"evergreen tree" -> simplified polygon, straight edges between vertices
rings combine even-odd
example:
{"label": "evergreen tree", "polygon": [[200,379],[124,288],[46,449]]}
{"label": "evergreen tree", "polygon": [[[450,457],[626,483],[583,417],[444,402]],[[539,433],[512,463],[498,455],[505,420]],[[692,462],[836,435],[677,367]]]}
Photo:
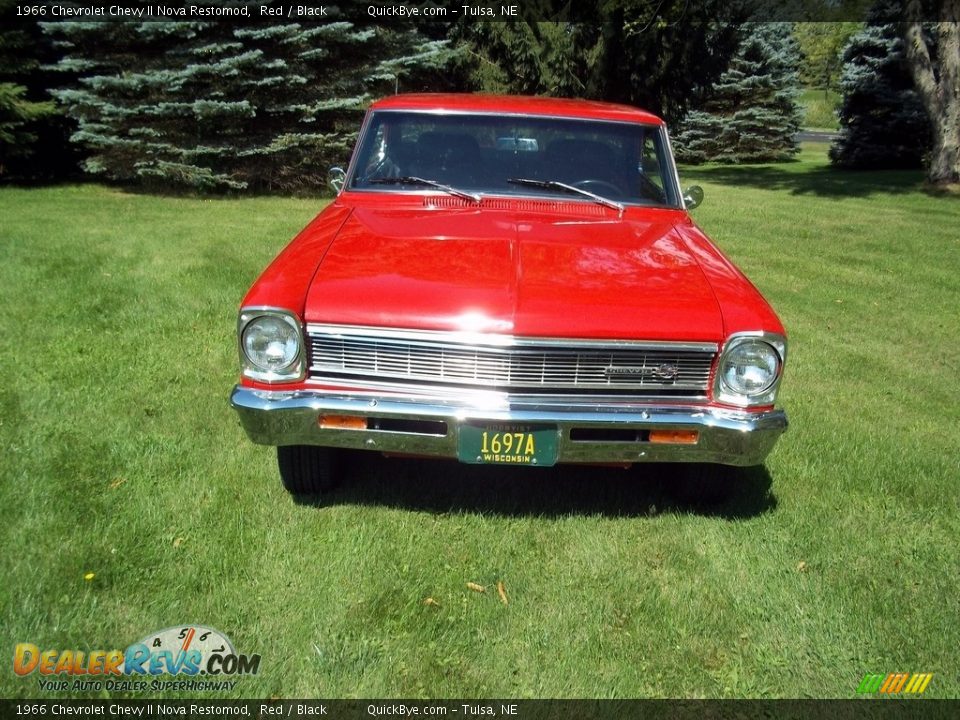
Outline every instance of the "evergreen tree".
{"label": "evergreen tree", "polygon": [[29,157],[37,140],[37,133],[31,129],[31,124],[54,113],[55,109],[52,101],[40,102],[31,101],[26,98],[27,89],[23,86],[10,83],[0,83],[0,179],[7,173],[10,162],[16,159]]}
{"label": "evergreen tree", "polygon": [[217,22],[80,23],[48,24],[45,29],[56,36],[66,52],[60,67],[85,73],[78,86],[55,92],[80,125],[73,139],[92,150],[85,169],[106,179],[152,187],[207,191],[242,190],[292,191],[324,188],[327,168],[348,159],[362,112],[374,93],[390,94],[402,76],[422,79],[444,64],[451,54],[445,41],[425,41],[413,32],[339,21],[306,25],[257,23],[239,25]]}
{"label": "evergreen tree", "polygon": [[653,112],[672,124],[682,118],[692,104],[719,79],[737,48],[738,26],[749,17],[749,12],[736,0],[664,0],[652,3],[647,0],[618,0],[596,6],[584,3],[580,10],[588,17],[597,16],[594,22],[577,22],[574,33],[576,43],[574,59],[585,66],[582,71],[588,96],[638,106]]}
{"label": "evergreen tree", "polygon": [[801,115],[797,102],[799,53],[789,23],[759,23],[746,26],[745,35],[730,65],[720,78],[702,109],[689,113],[675,139],[676,154],[683,162],[698,163],[712,161],[732,163],[782,161],[788,159],[799,150],[795,137],[800,128]]}
{"label": "evergreen tree", "polygon": [[41,66],[52,59],[52,48],[45,41],[36,21],[18,19],[14,0],[0,0],[0,179],[34,180],[64,173],[72,164],[73,158],[63,151],[67,143],[64,116],[58,112],[54,102],[46,91],[49,74]]}
{"label": "evergreen tree", "polygon": [[[744,20],[747,12],[729,8],[736,5],[728,0],[705,0],[697,4],[681,0],[664,0],[655,4],[639,0],[620,0],[599,5],[560,3],[572,21],[554,22],[531,20],[551,16],[551,10],[542,2],[536,14],[530,11],[530,3],[522,5],[530,18],[513,22],[463,22],[454,29],[455,36],[467,42],[474,67],[473,85],[484,91],[586,98],[631,104],[646,109],[670,121],[683,115],[689,101],[718,78],[736,47],[736,22]],[[727,21],[716,20],[722,14]]]}
{"label": "evergreen tree", "polygon": [[904,44],[896,21],[899,17],[899,3],[884,0],[871,8],[866,27],[852,38],[844,51],[840,87],[843,98],[838,112],[841,129],[829,152],[832,163],[845,168],[898,168],[921,167],[923,153],[930,145],[930,129],[928,117],[914,86],[906,60]]}
{"label": "evergreen tree", "polygon": [[508,22],[481,22],[467,21],[453,28],[453,37],[468,44],[472,53],[472,77],[469,83],[472,87],[485,92],[527,95],[577,96],[583,95],[585,86],[575,62],[574,27],[567,23],[526,21]]}

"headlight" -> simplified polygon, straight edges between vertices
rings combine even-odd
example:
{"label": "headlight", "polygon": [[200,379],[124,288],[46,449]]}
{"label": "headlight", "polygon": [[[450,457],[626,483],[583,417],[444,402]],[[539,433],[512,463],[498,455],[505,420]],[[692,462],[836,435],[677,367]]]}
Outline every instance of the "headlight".
{"label": "headlight", "polygon": [[775,400],[776,390],[782,371],[786,348],[785,340],[780,336],[764,334],[735,336],[728,341],[717,367],[716,395],[718,400],[744,406],[772,404]]}
{"label": "headlight", "polygon": [[253,379],[266,382],[287,382],[301,378],[304,369],[301,333],[298,319],[285,311],[269,309],[249,309],[241,312],[238,330],[244,375]]}

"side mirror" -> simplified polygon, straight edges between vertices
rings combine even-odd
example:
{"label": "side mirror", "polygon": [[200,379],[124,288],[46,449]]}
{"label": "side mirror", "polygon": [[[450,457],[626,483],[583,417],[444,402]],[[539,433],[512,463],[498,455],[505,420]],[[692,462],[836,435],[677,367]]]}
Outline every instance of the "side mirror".
{"label": "side mirror", "polygon": [[699,206],[702,202],[704,198],[704,194],[703,190],[700,186],[694,185],[688,188],[684,191],[683,198],[684,203],[687,210],[692,210]]}
{"label": "side mirror", "polygon": [[345,183],[346,177],[346,173],[343,168],[337,166],[329,168],[328,172],[328,183],[333,190],[337,193],[340,193]]}

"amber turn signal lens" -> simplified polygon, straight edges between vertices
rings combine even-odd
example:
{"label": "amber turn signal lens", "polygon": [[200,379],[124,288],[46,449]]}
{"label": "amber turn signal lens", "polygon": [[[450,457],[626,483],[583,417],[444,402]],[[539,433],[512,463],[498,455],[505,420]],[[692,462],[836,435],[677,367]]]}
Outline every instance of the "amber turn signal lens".
{"label": "amber turn signal lens", "polygon": [[698,441],[699,433],[695,430],[652,430],[649,434],[649,442],[661,444],[696,444]]}
{"label": "amber turn signal lens", "polygon": [[368,428],[368,423],[367,418],[353,416],[331,415],[321,415],[318,419],[318,423],[321,428],[330,429],[339,429],[364,430]]}

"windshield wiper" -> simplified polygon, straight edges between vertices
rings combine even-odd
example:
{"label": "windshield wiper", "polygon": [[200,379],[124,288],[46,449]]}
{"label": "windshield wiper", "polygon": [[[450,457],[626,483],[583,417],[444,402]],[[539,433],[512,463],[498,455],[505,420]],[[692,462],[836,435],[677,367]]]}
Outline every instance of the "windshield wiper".
{"label": "windshield wiper", "polygon": [[622,217],[624,210],[623,204],[580,188],[557,181],[548,181],[523,178],[509,178],[507,183],[556,190],[581,195],[589,198],[593,200],[597,203],[616,210],[617,210]]}
{"label": "windshield wiper", "polygon": [[481,195],[458,189],[435,181],[414,176],[403,176],[401,177],[387,177],[368,180],[369,184],[382,184],[393,185],[406,184],[426,186],[441,190],[455,196],[470,200],[476,203],[481,202]]}

